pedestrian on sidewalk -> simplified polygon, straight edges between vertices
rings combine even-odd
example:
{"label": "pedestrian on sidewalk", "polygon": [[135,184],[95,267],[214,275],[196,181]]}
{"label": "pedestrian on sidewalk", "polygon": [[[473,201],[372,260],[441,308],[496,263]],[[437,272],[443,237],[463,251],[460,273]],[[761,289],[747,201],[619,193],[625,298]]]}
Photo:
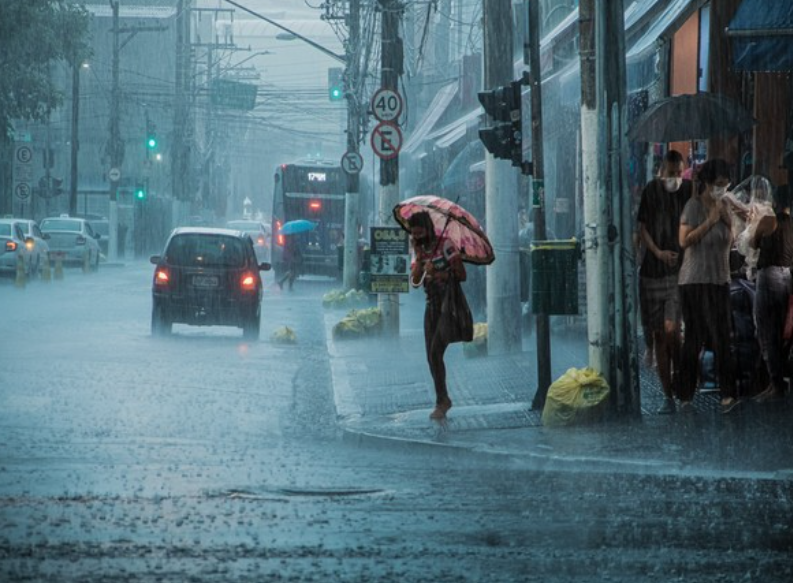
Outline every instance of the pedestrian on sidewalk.
{"label": "pedestrian on sidewalk", "polygon": [[751,247],[760,251],[757,263],[757,278],[754,311],[757,337],[771,380],[768,388],[754,398],[758,402],[769,402],[781,399],[785,394],[785,360],[783,356],[783,329],[788,307],[788,299],[793,289],[791,278],[791,266],[793,266],[793,222],[790,215],[791,199],[789,187],[785,185],[779,187],[774,196],[774,216],[765,216],[760,222],[750,243]]}
{"label": "pedestrian on sidewalk", "polygon": [[678,234],[681,214],[692,193],[692,182],[683,178],[684,164],[682,155],[677,150],[669,150],[665,156],[657,177],[648,183],[642,192],[637,219],[640,239],[646,250],[640,266],[639,295],[642,318],[648,338],[648,347],[654,347],[656,368],[665,398],[664,403],[658,412],[662,414],[675,413],[675,395],[673,374],[679,367],[681,337],[680,333],[681,313],[678,288],[678,278],[682,257]]}
{"label": "pedestrian on sidewalk", "polygon": [[730,276],[729,256],[733,238],[731,216],[723,197],[730,182],[730,168],[724,159],[711,159],[701,166],[697,178],[703,185],[703,192],[693,195],[686,204],[681,216],[678,242],[685,253],[678,277],[680,298],[685,332],[681,355],[678,391],[682,407],[690,407],[697,385],[700,352],[707,345],[713,350],[721,397],[721,412],[728,413],[739,403],[730,348],[731,326],[731,311],[729,286]]}
{"label": "pedestrian on sidewalk", "polygon": [[415,260],[411,267],[411,283],[415,288],[423,285],[426,296],[424,331],[426,353],[436,395],[436,405],[429,418],[433,420],[443,420],[453,404],[448,394],[444,358],[445,351],[450,343],[462,340],[457,332],[460,323],[450,320],[457,313],[444,307],[444,301],[450,291],[449,286],[456,286],[456,292],[465,300],[459,283],[466,280],[466,271],[458,249],[447,239],[437,237],[431,217],[428,212],[419,212],[412,215],[408,221]]}

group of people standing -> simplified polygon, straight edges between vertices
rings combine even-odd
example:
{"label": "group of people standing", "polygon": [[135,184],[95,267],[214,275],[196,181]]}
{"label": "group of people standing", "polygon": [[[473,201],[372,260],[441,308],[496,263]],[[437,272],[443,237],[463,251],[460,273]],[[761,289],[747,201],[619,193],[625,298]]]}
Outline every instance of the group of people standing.
{"label": "group of people standing", "polygon": [[[638,234],[645,251],[640,268],[640,308],[647,343],[654,351],[655,363],[666,400],[658,413],[670,414],[678,410],[691,410],[700,375],[700,354],[705,347],[713,352],[721,399],[721,411],[729,414],[741,401],[736,382],[735,362],[731,357],[730,253],[733,246],[733,215],[740,213],[743,220],[751,220],[743,209],[731,204],[726,194],[730,184],[730,166],[722,159],[710,159],[699,168],[692,180],[684,179],[684,160],[679,152],[670,149],[664,157],[658,177],[647,184],[642,193],[638,214]],[[790,215],[790,193],[787,187],[779,187],[774,194],[774,214],[763,218],[756,226],[750,244],[759,254],[754,313],[757,339],[771,382],[755,399],[764,402],[780,399],[785,396],[783,345],[783,327],[791,291],[791,267],[793,263],[793,226]]]}

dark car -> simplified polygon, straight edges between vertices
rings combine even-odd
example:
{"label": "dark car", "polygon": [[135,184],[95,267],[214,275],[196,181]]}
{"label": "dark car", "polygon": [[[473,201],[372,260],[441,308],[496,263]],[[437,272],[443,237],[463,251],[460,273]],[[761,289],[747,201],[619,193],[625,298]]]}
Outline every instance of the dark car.
{"label": "dark car", "polygon": [[167,241],[163,256],[151,256],[151,262],[156,266],[153,279],[152,334],[156,336],[170,335],[173,323],[184,323],[192,325],[226,325],[242,327],[244,339],[255,340],[259,338],[262,290],[260,271],[270,269],[270,263],[258,263],[250,236],[241,231],[215,228],[183,227],[174,230]]}

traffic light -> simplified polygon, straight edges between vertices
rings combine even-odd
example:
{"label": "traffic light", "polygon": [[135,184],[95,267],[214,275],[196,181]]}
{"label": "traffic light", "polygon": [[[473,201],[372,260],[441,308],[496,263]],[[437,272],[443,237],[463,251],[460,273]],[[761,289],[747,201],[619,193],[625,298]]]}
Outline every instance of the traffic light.
{"label": "traffic light", "polygon": [[156,128],[153,123],[147,121],[146,146],[148,150],[155,150],[158,145],[158,141],[156,133]]}
{"label": "traffic light", "polygon": [[506,95],[503,87],[484,91],[478,93],[479,100],[490,119],[488,124],[479,130],[480,139],[491,154],[500,159],[511,159],[511,131],[510,114],[505,100],[508,96]]}
{"label": "traffic light", "polygon": [[489,152],[497,158],[511,161],[513,166],[520,167],[524,173],[530,173],[530,166],[523,161],[522,94],[523,81],[517,80],[506,86],[477,93],[479,100],[492,122],[479,130],[479,137]]}
{"label": "traffic light", "polygon": [[137,185],[134,192],[134,197],[136,201],[144,201],[146,198],[148,196],[144,185]]}
{"label": "traffic light", "polygon": [[343,75],[343,69],[339,67],[328,68],[328,83],[329,101],[339,101],[344,98]]}

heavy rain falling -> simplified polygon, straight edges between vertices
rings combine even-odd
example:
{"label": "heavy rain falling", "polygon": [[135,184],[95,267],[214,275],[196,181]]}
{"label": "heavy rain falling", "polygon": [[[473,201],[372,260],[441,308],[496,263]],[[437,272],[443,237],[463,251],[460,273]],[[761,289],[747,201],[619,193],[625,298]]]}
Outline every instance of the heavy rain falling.
{"label": "heavy rain falling", "polygon": [[793,581],[793,227],[789,186],[793,163],[793,0],[430,0],[3,0],[0,8],[0,380],[0,581],[319,581],[498,582],[531,581]]}

